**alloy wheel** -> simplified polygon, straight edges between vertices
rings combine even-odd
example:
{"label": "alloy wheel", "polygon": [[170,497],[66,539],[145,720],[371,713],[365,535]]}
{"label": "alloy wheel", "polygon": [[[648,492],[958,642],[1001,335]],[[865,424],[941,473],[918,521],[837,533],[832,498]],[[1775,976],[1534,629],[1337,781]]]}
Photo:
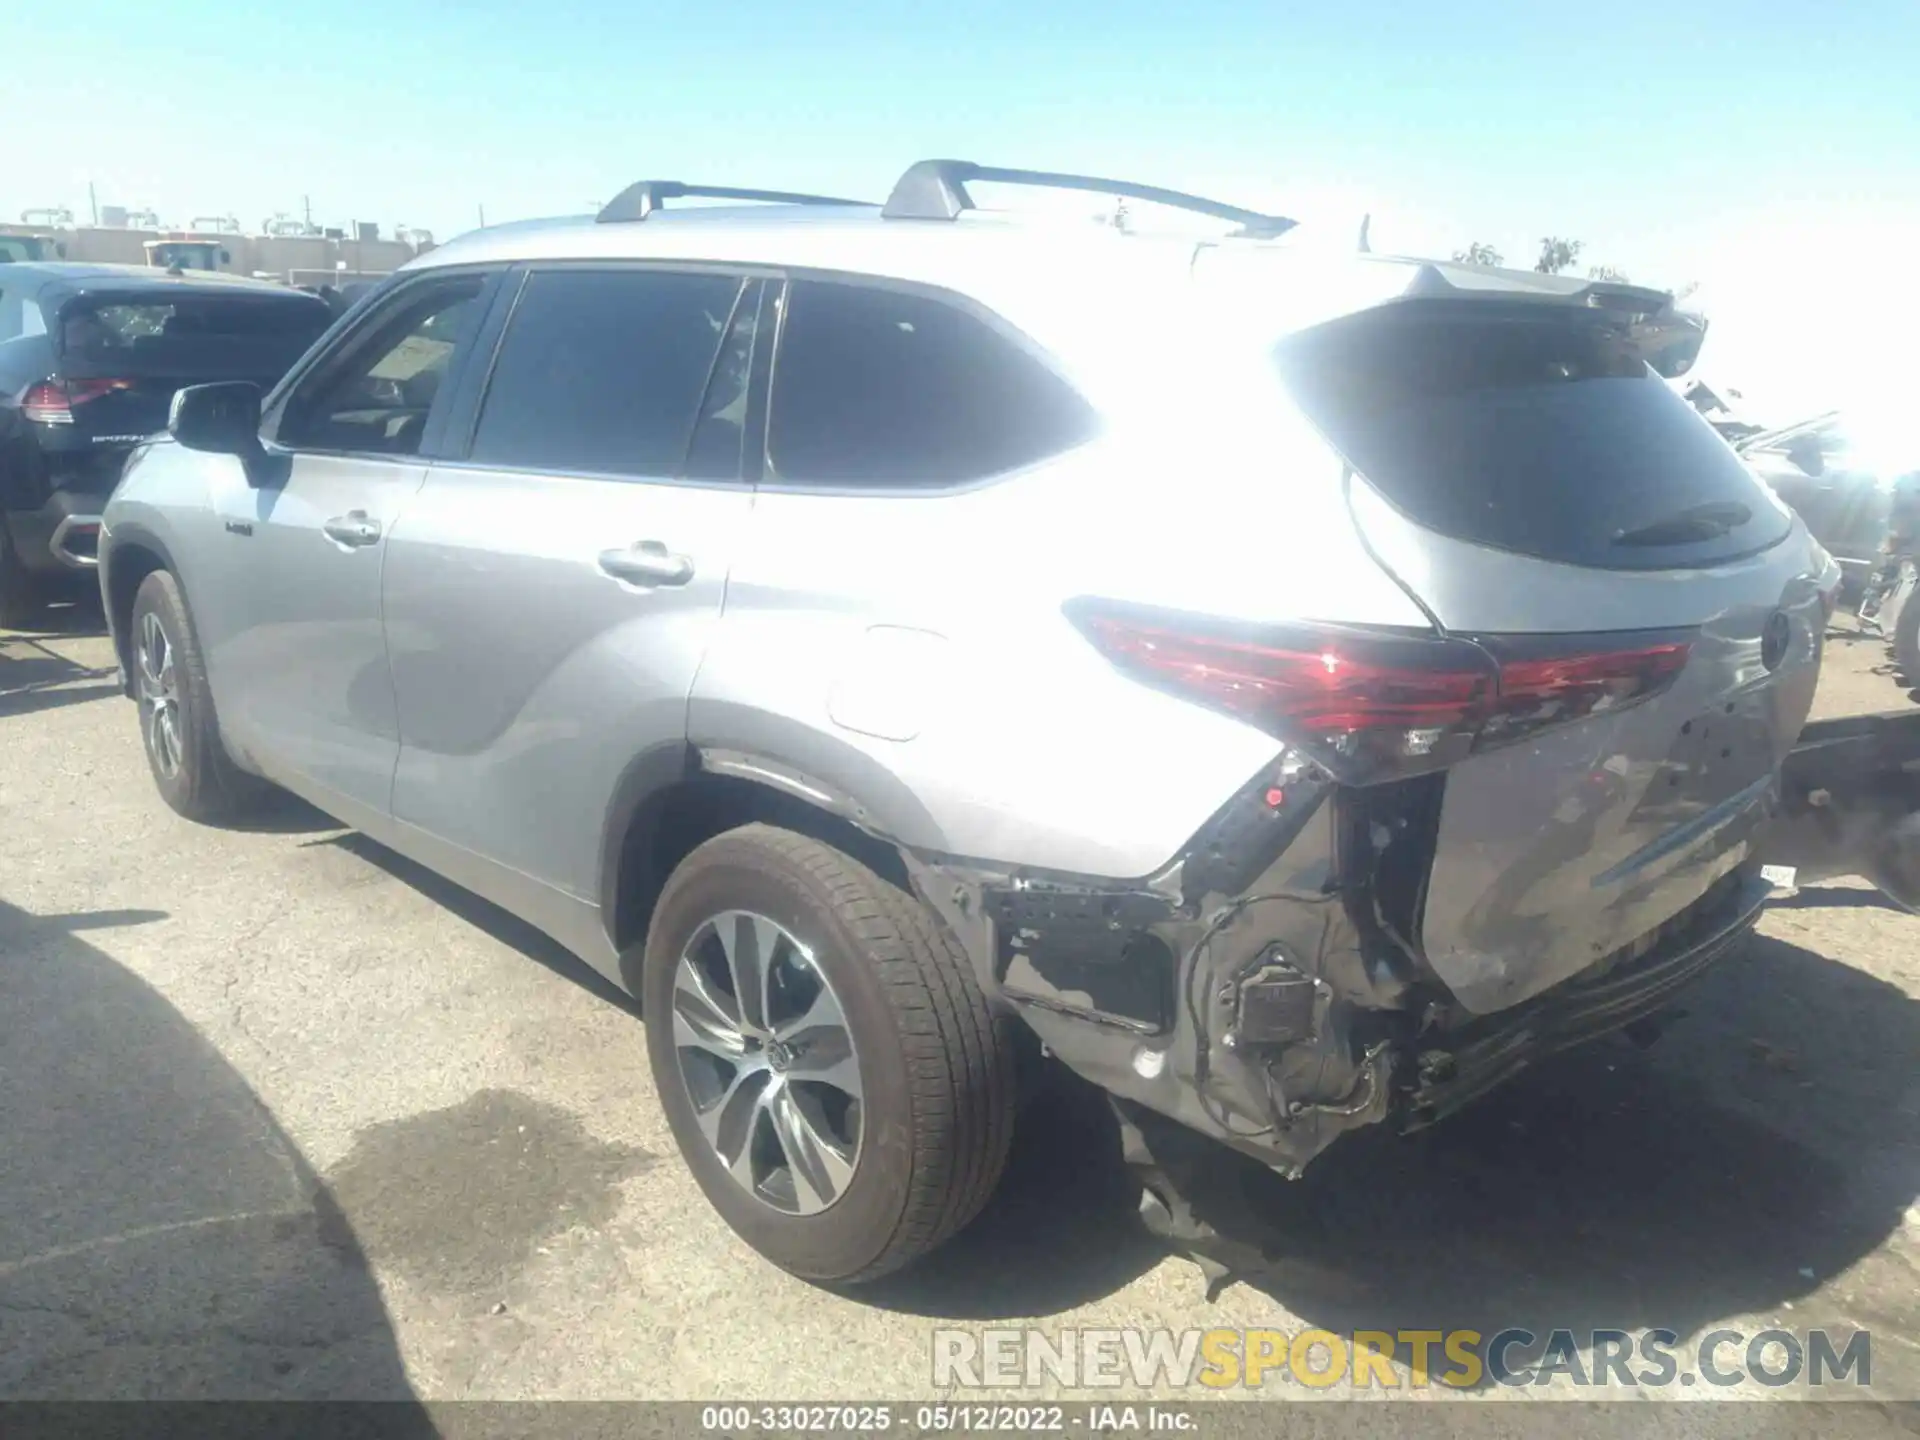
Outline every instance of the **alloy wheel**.
{"label": "alloy wheel", "polygon": [[731,909],[708,920],[695,931],[675,965],[672,1022],[678,1065],[701,1132],[731,1177],[757,1199],[787,1214],[812,1215],[827,1209],[845,1193],[859,1160],[863,1107],[858,1058],[845,1012],[810,950],[777,922],[751,912]]}
{"label": "alloy wheel", "polygon": [[168,778],[178,775],[183,757],[182,730],[174,647],[158,614],[149,610],[142,618],[137,647],[138,688],[145,740],[156,767]]}

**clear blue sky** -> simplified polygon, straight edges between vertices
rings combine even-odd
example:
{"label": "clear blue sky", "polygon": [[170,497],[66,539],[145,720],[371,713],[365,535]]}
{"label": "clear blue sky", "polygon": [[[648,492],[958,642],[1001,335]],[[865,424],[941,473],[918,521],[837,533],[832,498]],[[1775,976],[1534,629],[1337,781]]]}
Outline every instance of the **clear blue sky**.
{"label": "clear blue sky", "polygon": [[1789,253],[1869,224],[1910,224],[1920,210],[1920,4],[1875,0],[1815,7],[1802,0],[1619,0],[1607,5],[1465,5],[1132,0],[953,4],[614,3],[610,0],[287,0],[265,8],[213,0],[26,1],[0,7],[9,143],[0,173],[0,215],[61,203],[85,216],[90,180],[102,202],[155,208],[168,222],[234,212],[249,226],[310,196],[316,220],[425,225],[444,238],[476,222],[579,211],[642,174],[882,196],[904,162],[933,154],[1152,179],[1299,213],[1348,237],[1361,212],[1373,211],[1375,248],[1432,252],[1481,237],[1523,264],[1546,232],[1583,238],[1586,256],[1656,283],[1707,283],[1764,231]]}

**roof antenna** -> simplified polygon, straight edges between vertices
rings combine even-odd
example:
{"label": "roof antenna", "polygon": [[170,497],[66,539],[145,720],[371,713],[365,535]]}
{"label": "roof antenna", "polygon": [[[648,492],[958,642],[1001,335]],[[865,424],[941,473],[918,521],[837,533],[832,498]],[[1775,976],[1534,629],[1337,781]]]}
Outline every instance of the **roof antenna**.
{"label": "roof antenna", "polygon": [[1370,241],[1369,237],[1371,216],[1369,212],[1363,216],[1359,231],[1358,242],[1358,250],[1362,253],[1371,253]]}

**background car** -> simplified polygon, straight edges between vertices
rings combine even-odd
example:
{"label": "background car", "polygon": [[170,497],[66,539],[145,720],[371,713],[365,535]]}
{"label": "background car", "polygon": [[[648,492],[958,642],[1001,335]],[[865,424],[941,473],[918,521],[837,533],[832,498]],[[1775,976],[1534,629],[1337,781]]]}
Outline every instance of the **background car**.
{"label": "background car", "polygon": [[0,267],[0,625],[20,625],[40,598],[61,589],[91,592],[100,511],[134,445],[165,428],[172,396],[182,386],[208,381],[239,380],[271,386],[327,326],[333,313],[319,298],[261,282],[204,276],[186,278],[136,267],[14,262]]}
{"label": "background car", "polygon": [[1907,427],[1842,411],[1828,411],[1785,427],[1764,431],[1737,442],[1736,448],[1749,465],[1803,519],[1812,533],[1830,550],[1846,574],[1846,598],[1855,599],[1883,559],[1894,484],[1903,475],[1920,469],[1920,451]]}

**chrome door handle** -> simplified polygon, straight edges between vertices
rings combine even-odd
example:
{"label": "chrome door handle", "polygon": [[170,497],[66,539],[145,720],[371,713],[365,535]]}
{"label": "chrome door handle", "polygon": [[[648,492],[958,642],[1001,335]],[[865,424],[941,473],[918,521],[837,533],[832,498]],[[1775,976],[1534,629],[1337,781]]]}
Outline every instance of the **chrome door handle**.
{"label": "chrome door handle", "polygon": [[597,559],[600,569],[613,578],[637,586],[679,586],[687,584],[693,577],[695,567],[690,557],[669,551],[665,545],[656,541],[642,541],[627,548],[604,550]]}
{"label": "chrome door handle", "polygon": [[378,522],[368,517],[364,511],[354,510],[326,521],[322,528],[327,537],[343,547],[354,548],[367,546],[377,543],[381,535],[381,528]]}

